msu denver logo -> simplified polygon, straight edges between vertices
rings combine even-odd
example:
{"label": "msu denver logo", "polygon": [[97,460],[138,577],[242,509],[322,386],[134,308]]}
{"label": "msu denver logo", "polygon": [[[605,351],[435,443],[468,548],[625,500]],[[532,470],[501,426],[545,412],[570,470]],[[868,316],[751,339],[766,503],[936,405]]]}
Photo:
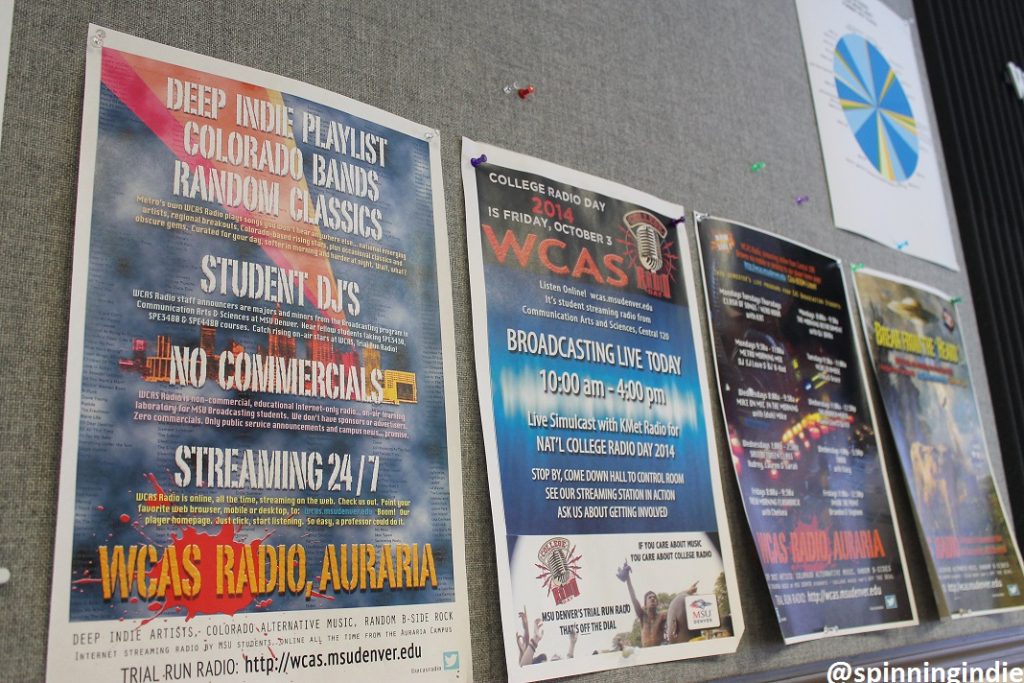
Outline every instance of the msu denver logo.
{"label": "msu denver logo", "polygon": [[687,627],[691,630],[696,630],[712,628],[716,628],[721,625],[717,599],[714,595],[695,595],[687,598],[686,603]]}

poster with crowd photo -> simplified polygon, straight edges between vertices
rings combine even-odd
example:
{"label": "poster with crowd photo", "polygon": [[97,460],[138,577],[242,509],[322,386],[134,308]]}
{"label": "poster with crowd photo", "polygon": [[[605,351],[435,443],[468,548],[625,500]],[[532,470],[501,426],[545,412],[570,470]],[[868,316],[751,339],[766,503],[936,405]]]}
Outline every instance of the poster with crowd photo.
{"label": "poster with crowd photo", "polygon": [[93,27],[89,35],[68,355],[66,402],[47,674],[51,681],[266,680],[309,681],[345,675],[413,680],[467,680],[471,675],[448,261],[438,142],[435,131],[312,86]]}
{"label": "poster with crowd photo", "polygon": [[880,393],[911,498],[940,614],[954,618],[1024,607],[1022,563],[992,471],[957,313],[950,296],[922,284],[863,268],[854,274],[862,322]]}
{"label": "poster with crowd photo", "polygon": [[462,166],[466,203],[478,386],[493,513],[505,651],[510,681],[525,681],[735,651],[743,627],[709,409],[687,244],[678,222],[684,208],[605,180],[464,138]]}
{"label": "poster with crowd photo", "polygon": [[697,214],[697,231],[721,400],[733,462],[747,518],[785,643],[917,624],[916,611],[860,356],[838,259],[761,230]]}

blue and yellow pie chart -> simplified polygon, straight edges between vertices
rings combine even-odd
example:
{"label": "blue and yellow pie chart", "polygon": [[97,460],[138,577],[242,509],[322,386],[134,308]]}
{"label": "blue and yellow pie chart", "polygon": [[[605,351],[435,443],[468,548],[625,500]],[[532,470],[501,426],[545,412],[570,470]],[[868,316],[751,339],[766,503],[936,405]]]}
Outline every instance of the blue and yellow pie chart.
{"label": "blue and yellow pie chart", "polygon": [[863,153],[879,173],[887,180],[901,182],[908,180],[913,174],[918,164],[919,154],[917,125],[909,102],[898,78],[883,54],[870,42],[857,34],[847,34],[838,41],[834,53],[834,77],[839,101],[851,130]]}

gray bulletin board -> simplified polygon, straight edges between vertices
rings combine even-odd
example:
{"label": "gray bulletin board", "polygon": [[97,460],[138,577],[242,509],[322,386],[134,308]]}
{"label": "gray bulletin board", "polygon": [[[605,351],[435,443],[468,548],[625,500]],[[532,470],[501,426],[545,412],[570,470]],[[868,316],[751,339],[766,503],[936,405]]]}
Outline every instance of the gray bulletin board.
{"label": "gray bulletin board", "polygon": [[[474,678],[483,681],[504,680],[491,518],[473,365],[465,225],[459,164],[460,138],[466,136],[614,180],[670,201],[780,233],[855,262],[922,281],[963,297],[960,312],[992,458],[1001,477],[1000,456],[967,276],[912,258],[834,228],[793,0],[691,0],[560,2],[489,0],[446,2],[359,0],[120,3],[113,0],[17,0],[0,158],[0,562],[13,576],[0,590],[0,681],[40,681],[44,673],[63,404],[74,215],[88,22],[308,82],[440,130],[455,304]],[[696,681],[772,671],[869,653],[1024,627],[1024,613],[939,622],[901,474],[890,457],[889,469],[922,624],[917,627],[783,647],[725,451],[720,461],[748,629],[737,654],[586,676],[592,681]],[[502,91],[510,83],[534,84],[537,92],[525,102]],[[904,18],[913,14],[910,0],[890,0]],[[800,207],[793,199],[801,194],[811,199]]]}

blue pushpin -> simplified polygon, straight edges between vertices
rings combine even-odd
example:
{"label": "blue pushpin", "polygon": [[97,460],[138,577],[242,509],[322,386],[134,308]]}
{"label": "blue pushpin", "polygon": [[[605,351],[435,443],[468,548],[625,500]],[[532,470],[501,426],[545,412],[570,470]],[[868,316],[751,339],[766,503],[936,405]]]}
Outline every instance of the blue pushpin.
{"label": "blue pushpin", "polygon": [[909,247],[909,241],[903,240],[905,241],[898,242],[896,246],[898,250],[904,250],[908,245]]}
{"label": "blue pushpin", "polygon": [[487,161],[487,157],[484,153],[478,157],[471,159],[471,163],[474,168],[478,167],[478,166]]}

